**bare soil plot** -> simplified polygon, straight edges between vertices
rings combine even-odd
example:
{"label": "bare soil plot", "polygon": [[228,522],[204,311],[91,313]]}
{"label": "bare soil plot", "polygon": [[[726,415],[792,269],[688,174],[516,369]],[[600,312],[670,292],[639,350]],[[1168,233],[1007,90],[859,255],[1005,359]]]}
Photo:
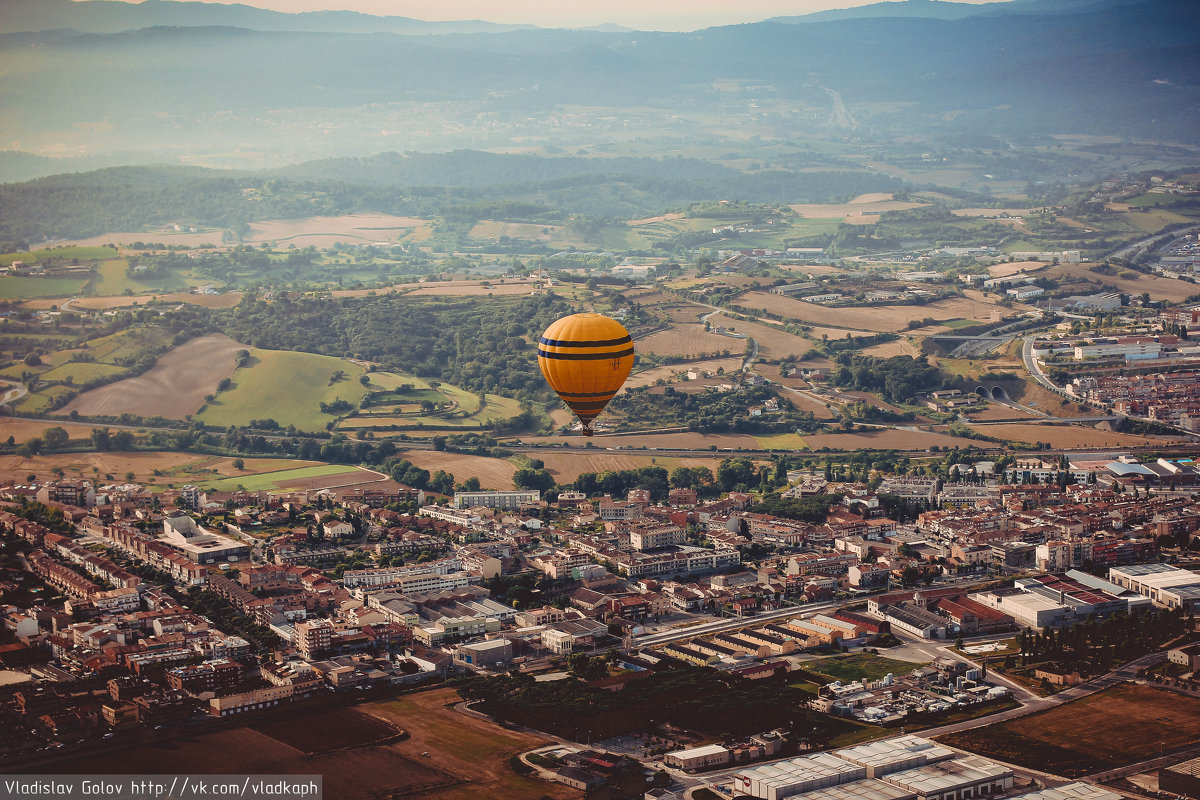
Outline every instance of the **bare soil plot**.
{"label": "bare soil plot", "polygon": [[1035,418],[1037,416],[1023,410],[988,402],[986,408],[982,411],[967,414],[969,420],[976,421],[1011,420],[1025,418]]}
{"label": "bare soil plot", "polygon": [[821,434],[802,437],[806,445],[813,450],[828,448],[832,450],[853,450],[864,449],[885,450],[889,449],[902,450],[924,450],[936,445],[942,447],[956,447],[964,448],[979,443],[972,440],[951,436],[941,433],[917,430],[873,429],[849,433]]}
{"label": "bare soil plot", "polygon": [[940,741],[996,759],[1068,777],[1077,777],[1134,763],[1195,743],[1200,734],[1200,699],[1137,684],[1122,684],[1064,705],[1017,719],[938,737]]}
{"label": "bare soil plot", "polygon": [[58,412],[65,415],[73,411],[86,415],[118,415],[123,413],[181,419],[194,412],[204,403],[205,396],[216,392],[217,384],[235,372],[235,352],[246,347],[223,334],[211,334],[191,340],[160,357],[154,367],[142,375],[98,388],[80,395]]}
{"label": "bare soil plot", "polygon": [[253,730],[308,754],[323,753],[348,748],[358,747],[397,738],[404,733],[403,728],[391,720],[365,714],[351,708],[341,708],[322,713],[320,726],[300,726],[290,719],[277,719],[260,722],[250,726]]}
{"label": "bare soil plot", "polygon": [[1078,425],[1032,424],[1012,424],[982,425],[971,426],[973,430],[997,438],[1030,443],[1045,442],[1056,448],[1114,447],[1133,446],[1148,444],[1166,444],[1183,441],[1183,437],[1171,439],[1113,432]]}
{"label": "bare soil plot", "polygon": [[399,457],[406,459],[415,465],[432,473],[443,470],[454,475],[458,482],[472,476],[479,478],[482,487],[501,490],[509,490],[514,488],[512,477],[517,469],[516,465],[503,459],[438,451],[416,450],[398,452]]}
{"label": "bare soil plot", "polygon": [[368,485],[374,488],[382,488],[384,481],[377,476],[372,479],[373,475],[371,471],[358,468],[348,468],[339,472],[331,472],[327,474],[283,480],[271,482],[281,490],[311,490],[341,488]]}
{"label": "bare soil plot", "polygon": [[[265,733],[245,727],[142,745],[122,752],[118,759],[107,754],[73,759],[60,765],[66,772],[97,775],[130,773],[151,775],[179,773],[221,774],[231,773],[293,775],[321,773],[326,796],[349,800],[374,800],[381,797],[418,793],[423,797],[464,797],[468,794],[441,794],[438,789],[460,786],[465,779],[441,769],[429,759],[422,759],[412,743],[405,741],[389,745],[354,747],[334,752],[308,754]],[[324,731],[325,713],[288,717],[291,727]],[[344,726],[335,725],[331,732],[331,747],[336,743],[336,737]]]}
{"label": "bare soil plot", "polygon": [[659,456],[603,452],[597,453],[550,453],[535,455],[542,460],[559,483],[566,483],[576,480],[580,474],[588,472],[597,473],[653,466],[661,467],[669,471],[679,466],[696,467],[702,466],[707,467],[715,473],[721,458],[676,458]]}
{"label": "bare soil plot", "polygon": [[581,792],[558,784],[516,775],[505,763],[514,755],[552,742],[542,737],[501,727],[485,719],[479,719],[456,712],[451,706],[458,700],[457,694],[447,688],[406,695],[394,702],[368,704],[361,707],[364,712],[394,720],[409,733],[410,738],[392,748],[412,755],[428,752],[430,756],[422,760],[431,767],[458,778],[460,785],[438,791],[411,795],[415,797],[430,797],[436,800],[518,800],[546,797],[556,800],[581,797]]}
{"label": "bare soil plot", "polygon": [[1027,273],[1033,273],[1050,265],[1046,262],[1034,261],[1018,261],[997,264],[987,267],[987,271],[991,277],[1006,277],[1023,272]]}
{"label": "bare soil plot", "polygon": [[515,239],[539,241],[549,241],[561,231],[561,226],[511,222],[500,220],[480,220],[472,228],[468,235],[473,238],[497,238],[504,236]]}
{"label": "bare soil plot", "polygon": [[1114,287],[1119,291],[1136,297],[1148,292],[1154,300],[1166,300],[1172,303],[1180,303],[1197,291],[1194,284],[1171,278],[1139,274],[1133,278],[1124,278],[1117,274],[1107,275],[1090,271],[1092,264],[1082,263],[1080,264],[1062,264],[1052,267],[1044,273],[1046,277],[1071,276]]}

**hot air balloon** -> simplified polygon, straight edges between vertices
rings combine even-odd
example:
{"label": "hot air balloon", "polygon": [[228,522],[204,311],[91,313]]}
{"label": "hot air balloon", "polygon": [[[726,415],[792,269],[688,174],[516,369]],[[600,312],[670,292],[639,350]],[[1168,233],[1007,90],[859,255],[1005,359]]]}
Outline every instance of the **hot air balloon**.
{"label": "hot air balloon", "polygon": [[540,339],[537,353],[539,366],[548,383],[582,422],[584,436],[592,436],[591,424],[624,383],[634,363],[634,351],[630,334],[618,321],[597,313],[580,313],[561,318],[547,328]]}

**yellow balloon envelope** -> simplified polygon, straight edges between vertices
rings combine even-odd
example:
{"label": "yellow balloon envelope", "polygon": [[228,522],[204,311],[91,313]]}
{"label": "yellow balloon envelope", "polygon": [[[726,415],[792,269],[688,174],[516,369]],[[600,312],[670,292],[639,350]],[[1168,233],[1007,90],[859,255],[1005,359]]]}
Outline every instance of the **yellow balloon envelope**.
{"label": "yellow balloon envelope", "polygon": [[561,318],[548,327],[539,341],[538,352],[539,367],[550,386],[581,420],[584,436],[592,436],[591,424],[624,383],[634,363],[634,351],[630,334],[618,321],[597,313],[580,313]]}

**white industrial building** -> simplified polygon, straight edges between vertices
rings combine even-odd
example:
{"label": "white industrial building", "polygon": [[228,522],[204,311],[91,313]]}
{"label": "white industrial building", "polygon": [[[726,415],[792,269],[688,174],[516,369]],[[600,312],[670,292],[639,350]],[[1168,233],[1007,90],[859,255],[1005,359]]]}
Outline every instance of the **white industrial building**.
{"label": "white industrial building", "polygon": [[1169,565],[1153,563],[1110,568],[1109,579],[1114,584],[1149,598],[1156,605],[1167,608],[1200,608],[1200,574]]}
{"label": "white industrial building", "polygon": [[999,794],[1011,788],[1013,784],[1013,770],[975,755],[944,761],[887,775],[883,780],[890,784],[910,791],[920,800],[951,800]]}
{"label": "white industrial building", "polygon": [[[1013,770],[977,756],[954,758],[955,752],[922,738],[909,735],[830,752],[815,754],[741,770],[735,775],[729,788],[734,795],[744,794],[765,800],[796,798],[800,800],[965,800],[992,796],[1006,792],[1013,786]],[[1110,800],[1104,797],[1065,795],[1037,800]]]}
{"label": "white industrial building", "polygon": [[1122,795],[1102,787],[1080,782],[1076,782],[1057,787],[1044,789],[1036,792],[1017,796],[1010,800],[1125,800]]}
{"label": "white industrial building", "polygon": [[923,738],[911,735],[878,741],[836,751],[837,755],[841,758],[864,767],[868,778],[877,778],[891,773],[922,766],[950,759],[955,755],[954,751]]}

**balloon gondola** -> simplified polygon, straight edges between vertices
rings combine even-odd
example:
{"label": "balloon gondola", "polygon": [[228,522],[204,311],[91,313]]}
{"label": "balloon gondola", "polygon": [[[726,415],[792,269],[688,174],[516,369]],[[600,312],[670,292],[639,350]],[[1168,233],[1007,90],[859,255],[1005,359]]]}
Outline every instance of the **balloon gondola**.
{"label": "balloon gondola", "polygon": [[564,317],[551,324],[540,337],[537,351],[539,367],[551,387],[581,421],[584,436],[592,436],[592,423],[625,382],[634,363],[634,350],[630,333],[618,321],[597,313],[581,313]]}

